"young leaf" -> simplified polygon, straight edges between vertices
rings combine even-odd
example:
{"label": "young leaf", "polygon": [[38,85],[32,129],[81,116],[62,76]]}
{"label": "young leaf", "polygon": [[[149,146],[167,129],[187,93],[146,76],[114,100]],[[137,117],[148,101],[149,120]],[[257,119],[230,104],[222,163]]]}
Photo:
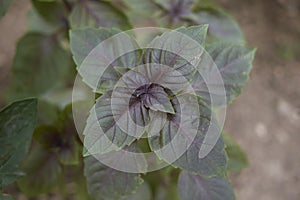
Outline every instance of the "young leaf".
{"label": "young leaf", "polygon": [[145,107],[150,109],[154,111],[160,111],[162,112],[174,114],[175,113],[173,107],[171,103],[168,95],[164,90],[164,88],[156,84],[147,84],[142,86],[135,90],[133,94],[134,98],[133,102],[136,101],[142,101],[142,102]]}
{"label": "young leaf", "polygon": [[9,9],[13,2],[13,0],[0,0],[0,18],[4,16],[6,13],[8,9]]}
{"label": "young leaf", "polygon": [[247,167],[249,164],[248,159],[246,154],[243,150],[229,135],[225,134],[223,134],[223,136],[225,144],[225,149],[228,157],[227,170],[230,172],[239,172],[243,169]]}
{"label": "young leaf", "polygon": [[77,4],[73,9],[70,18],[70,23],[72,28],[82,28],[87,27],[94,28],[105,27],[109,28],[114,27],[118,28],[122,30],[127,30],[132,28],[126,15],[122,11],[115,7],[109,2],[103,1],[93,1],[79,0]]}
{"label": "young leaf", "polygon": [[27,153],[31,143],[31,139],[34,128],[35,127],[37,111],[37,99],[29,99],[15,102],[3,109],[0,113],[0,141],[3,148],[0,149],[0,188],[13,182],[18,178],[25,174],[19,170],[19,164]]}
{"label": "young leaf", "polygon": [[213,200],[233,200],[235,199],[233,191],[230,184],[226,179],[219,177],[207,178],[196,175],[191,174],[185,171],[182,171],[179,177],[178,184],[178,190],[181,200],[191,200],[189,199],[206,200],[210,199]]}
{"label": "young leaf", "polygon": [[72,63],[71,58],[68,52],[63,49],[60,45],[58,40],[54,37],[38,33],[28,33],[21,38],[17,45],[16,54],[14,58],[13,69],[13,95],[16,97],[23,97],[37,95],[41,95],[45,93],[50,89],[64,82],[68,72],[72,68]]}
{"label": "young leaf", "polygon": [[24,161],[21,168],[25,171],[26,175],[18,181],[18,185],[22,192],[29,196],[37,196],[35,195],[46,193],[52,190],[56,186],[57,186],[62,176],[62,167],[56,154],[40,145],[39,143],[35,143],[32,147],[27,157]]}
{"label": "young leaf", "polygon": [[[196,73],[192,83],[192,86],[196,93],[200,96],[202,100],[209,104],[211,103],[211,96],[214,96],[215,105],[221,106],[226,103],[229,104],[241,93],[243,88],[248,80],[252,65],[252,62],[254,58],[255,50],[242,45],[223,43],[218,43],[205,47],[211,57],[204,57],[199,64],[200,71],[202,74]],[[219,73],[224,81],[215,83],[214,84],[210,83],[210,90],[209,92],[204,80],[202,76],[200,76],[204,74],[206,77],[204,78],[211,80],[215,80]],[[223,100],[223,88],[226,92],[226,99]],[[218,69],[218,74],[213,67],[215,64]]]}
{"label": "young leaf", "polygon": [[102,163],[92,156],[87,156],[89,157],[84,158],[85,167],[84,169],[84,173],[87,179],[88,190],[90,194],[94,199],[101,200],[113,200],[122,198],[127,196],[131,194],[142,184],[143,180],[141,179],[139,174],[121,172],[103,165]]}

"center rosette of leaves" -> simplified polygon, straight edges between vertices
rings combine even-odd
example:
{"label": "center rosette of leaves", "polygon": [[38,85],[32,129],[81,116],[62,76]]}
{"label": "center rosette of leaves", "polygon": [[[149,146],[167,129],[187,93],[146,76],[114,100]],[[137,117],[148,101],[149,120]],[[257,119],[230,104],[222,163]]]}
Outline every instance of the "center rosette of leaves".
{"label": "center rosette of leaves", "polygon": [[170,97],[166,91],[166,89],[158,84],[154,83],[150,83],[152,84],[147,84],[140,87],[136,89],[132,95],[132,97],[130,100],[130,105],[134,104],[138,101],[146,108],[155,111],[159,111],[172,114],[175,114],[175,112],[172,104],[170,100]]}
{"label": "center rosette of leaves", "polygon": [[[176,103],[174,102],[176,99],[176,95],[181,89],[186,87],[187,81],[180,73],[169,67],[156,64],[151,64],[147,65],[141,65],[122,74],[122,76],[116,84],[109,98],[111,110],[114,122],[119,129],[126,135],[131,136],[137,139],[141,137],[146,133],[152,135],[152,133],[157,135],[163,127],[167,117],[178,114],[175,110],[178,111],[178,104],[175,109]],[[103,124],[100,123],[105,132],[107,123]]]}

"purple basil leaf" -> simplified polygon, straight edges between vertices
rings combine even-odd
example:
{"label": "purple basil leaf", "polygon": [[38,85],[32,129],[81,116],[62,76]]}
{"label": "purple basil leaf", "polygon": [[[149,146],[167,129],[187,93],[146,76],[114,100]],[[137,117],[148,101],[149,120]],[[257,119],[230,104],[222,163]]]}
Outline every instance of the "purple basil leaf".
{"label": "purple basil leaf", "polygon": [[[134,137],[139,137],[143,134],[145,130],[143,128],[139,129],[139,124],[143,125],[147,125],[149,123],[149,119],[148,114],[141,102],[137,101],[133,101],[130,106],[126,100],[131,98],[131,93],[129,93],[127,88],[117,88],[116,96],[112,97],[112,92],[109,92],[101,96],[97,101],[93,108],[91,109],[89,118],[88,118],[86,127],[84,131],[85,138],[84,139],[84,144],[90,154],[101,153],[105,153],[112,150],[116,150],[121,149],[127,145],[130,145],[136,138]],[[135,119],[140,121],[134,121],[131,116],[135,113],[140,116]],[[127,95],[126,99],[123,95]]]}
{"label": "purple basil leaf", "polygon": [[141,185],[143,181],[139,174],[122,172],[106,166],[102,164],[99,160],[92,156],[87,156],[89,157],[84,158],[84,173],[87,179],[87,185],[89,193],[94,199],[101,200],[109,200],[120,199],[121,197],[125,197],[131,195]]}
{"label": "purple basil leaf", "polygon": [[178,72],[187,80],[191,80],[196,70],[194,66],[198,62],[196,58],[200,57],[203,52],[203,46],[206,38],[207,26],[203,24],[203,26],[192,27],[186,28],[182,27],[172,31],[164,33],[160,36],[155,38],[148,46],[148,48],[145,52],[143,58],[143,62],[147,64],[148,63],[157,64],[168,67]]}
{"label": "purple basil leaf", "polygon": [[[75,62],[77,66],[77,70],[84,80],[95,92],[104,93],[112,88],[116,84],[120,77],[120,74],[114,68],[115,66],[127,68],[134,68],[140,64],[141,51],[138,45],[134,39],[125,33],[120,33],[120,30],[101,28],[98,29],[88,28],[86,29],[78,29],[72,30],[70,34],[71,48]],[[112,37],[117,34],[117,37]],[[132,51],[126,52],[131,49]]]}
{"label": "purple basil leaf", "polygon": [[[206,48],[209,54],[204,56],[199,64],[199,72],[201,73],[196,73],[192,83],[192,86],[196,93],[201,99],[211,105],[211,98],[215,99],[214,105],[221,106],[227,103],[228,104],[230,103],[241,93],[244,86],[248,80],[251,69],[251,64],[253,60],[255,52],[255,49],[249,48],[242,45],[223,43],[219,43],[217,44],[211,45]],[[218,75],[221,75],[222,81],[218,81]],[[208,83],[205,83],[203,76],[205,76]],[[207,86],[211,89],[209,91]],[[226,94],[226,99],[224,97]]]}
{"label": "purple basil leaf", "polygon": [[203,200],[234,200],[235,198],[233,191],[229,182],[229,181],[224,178],[219,177],[215,177],[211,178],[203,177],[197,175],[191,174],[183,170],[180,174],[178,182],[178,189],[179,195],[181,200],[188,200],[192,199]]}
{"label": "purple basil leaf", "polygon": [[193,95],[189,94],[181,94],[171,99],[172,104],[176,114],[167,114],[166,122],[162,125],[162,129],[156,133],[152,132],[149,141],[151,149],[162,159],[171,164],[184,154],[187,148],[193,141],[198,131],[199,116],[198,103],[197,97]]}
{"label": "purple basil leaf", "polygon": [[107,166],[116,170],[131,173],[143,173],[147,172],[148,164],[146,160],[144,155],[139,147],[137,142],[133,142],[132,144],[126,146],[122,149],[117,151],[113,150],[109,152],[103,153],[96,153],[90,156],[92,156]]}
{"label": "purple basil leaf", "polygon": [[[221,131],[217,121],[214,117],[212,112],[208,107],[201,103],[199,103],[199,110],[200,116],[190,121],[191,126],[197,125],[197,133],[191,132],[191,128],[186,128],[177,133],[180,122],[182,120],[188,121],[194,110],[196,110],[196,105],[192,106],[191,102],[187,101],[186,105],[181,103],[175,98],[171,100],[177,113],[172,116],[168,116],[167,121],[160,134],[150,138],[149,142],[151,147],[158,155],[160,157],[168,162],[172,161],[171,164],[182,169],[198,174],[207,176],[218,175],[223,176],[226,172],[226,156],[223,141],[221,137],[210,152],[204,158],[200,158],[199,155],[201,147],[205,146],[204,139],[207,135],[209,126],[210,126],[211,132],[215,134]],[[178,135],[184,137],[185,140],[179,140],[182,142],[184,141],[184,150],[186,151],[179,152],[178,147],[183,144],[177,144],[174,138]],[[174,146],[173,152],[170,150],[158,150],[163,148],[167,145],[171,145],[172,142],[178,146]],[[185,106],[185,108],[181,109],[183,113],[178,112],[181,106]],[[183,99],[189,96],[182,95]],[[176,158],[173,162],[170,158]],[[194,120],[198,120],[197,124]]]}
{"label": "purple basil leaf", "polygon": [[140,100],[146,108],[148,108],[154,111],[160,111],[162,112],[174,114],[175,113],[172,105],[170,101],[169,96],[164,90],[164,88],[156,84],[148,84],[143,86],[142,86],[136,90],[134,94],[135,98]]}

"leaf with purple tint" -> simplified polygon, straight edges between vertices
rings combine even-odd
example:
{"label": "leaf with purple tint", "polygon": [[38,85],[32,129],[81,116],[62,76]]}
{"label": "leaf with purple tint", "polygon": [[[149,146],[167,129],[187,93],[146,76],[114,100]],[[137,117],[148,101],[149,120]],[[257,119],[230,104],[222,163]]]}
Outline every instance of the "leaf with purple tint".
{"label": "leaf with purple tint", "polygon": [[70,23],[72,28],[82,28],[87,27],[94,28],[105,27],[109,28],[114,27],[118,28],[122,30],[127,30],[132,28],[132,27],[128,20],[126,15],[119,9],[109,2],[103,1],[95,1],[79,0],[73,9],[70,18]]}
{"label": "leaf with purple tint", "polygon": [[[221,130],[219,126],[218,122],[212,110],[208,108],[205,104],[199,103],[200,114],[198,132],[190,146],[187,149],[182,156],[177,159],[172,165],[176,166],[193,173],[206,176],[212,176],[216,175],[223,176],[226,174],[226,154],[223,140],[220,136]],[[214,138],[217,142],[212,146],[206,143],[207,138]],[[205,151],[206,145],[210,149],[209,153],[204,157],[198,156],[204,154],[200,151]]]}
{"label": "leaf with purple tint", "polygon": [[175,113],[173,107],[171,103],[168,95],[164,90],[164,88],[156,84],[147,84],[142,86],[135,90],[133,94],[133,96],[141,101],[145,107],[150,109],[153,111],[160,111],[162,112],[174,114]]}
{"label": "leaf with purple tint", "polygon": [[197,97],[193,95],[189,94],[181,94],[171,99],[175,114],[167,114],[166,122],[162,126],[155,134],[153,131],[149,137],[149,143],[152,150],[162,159],[167,162],[171,164],[184,154],[187,149],[192,143],[197,133],[198,126],[199,120],[199,113]]}
{"label": "leaf with purple tint", "polygon": [[[223,43],[220,43],[208,46],[206,49],[210,56],[206,55],[199,64],[199,72],[201,73],[196,73],[192,83],[192,86],[195,91],[201,98],[203,100],[209,104],[211,103],[211,98],[214,98],[215,105],[221,106],[227,103],[228,104],[232,102],[241,92],[246,83],[247,83],[252,66],[251,66],[255,53],[255,49],[246,47],[242,45]],[[218,75],[221,75],[222,81],[218,81]],[[226,93],[226,98],[228,99],[223,99]],[[224,95],[224,88],[226,90]],[[207,86],[209,86],[209,91]],[[202,77],[205,76],[205,79]]]}
{"label": "leaf with purple tint", "polygon": [[182,18],[183,17],[187,15],[191,12],[192,5],[194,1],[195,0],[153,0],[154,4],[160,8],[162,12],[161,16],[167,18],[162,20],[167,20],[168,25],[175,25],[182,24],[181,20]]}
{"label": "leaf with purple tint", "polygon": [[150,63],[154,64],[158,64],[162,66],[166,66],[178,72],[187,80],[191,80],[196,69],[195,69],[194,65],[196,65],[198,61],[197,57],[200,57],[203,52],[203,45],[205,44],[205,40],[207,31],[207,25],[197,26],[186,28],[182,27],[165,33],[160,36],[155,38],[148,46],[145,52],[143,57],[143,61],[145,64]]}
{"label": "leaf with purple tint", "polygon": [[[84,131],[85,138],[84,140],[84,144],[90,154],[99,153],[104,153],[113,150],[122,149],[124,146],[129,145],[137,138],[141,137],[144,133],[150,121],[149,114],[149,109],[145,107],[141,98],[134,94],[134,91],[130,90],[130,87],[116,87],[113,92],[109,92],[101,96],[97,101],[95,105],[92,109],[89,117],[87,121],[87,125]],[[130,83],[134,86],[135,82]]]}
{"label": "leaf with purple tint", "polygon": [[139,65],[140,61],[141,51],[138,45],[134,39],[125,33],[121,33],[120,30],[114,29],[98,28],[100,29],[89,28],[85,29],[75,29],[70,32],[71,50],[72,51],[74,60],[77,66],[77,70],[84,80],[95,92],[104,93],[112,88],[116,84],[120,77],[120,73],[114,69],[115,66],[127,68],[133,68]]}
{"label": "leaf with purple tint", "polygon": [[139,174],[122,172],[106,166],[102,164],[99,160],[92,156],[87,156],[89,157],[84,158],[84,173],[87,179],[87,185],[89,193],[94,199],[101,200],[113,200],[128,196],[132,194],[141,185],[143,181]]}
{"label": "leaf with purple tint", "polygon": [[225,153],[223,140],[221,136],[210,152],[203,158],[199,158],[199,154],[202,145],[205,145],[204,140],[204,136],[199,132],[190,146],[184,154],[175,161],[172,165],[188,171],[199,175],[208,176],[216,176],[214,175],[223,176],[226,174],[226,161],[227,163],[226,153]]}
{"label": "leaf with purple tint", "polygon": [[[178,96],[172,100],[176,114],[168,117],[165,125],[161,131],[150,139],[150,146],[158,155],[161,158],[168,162],[172,161],[171,163],[172,165],[197,174],[208,176],[218,175],[223,176],[226,172],[226,156],[224,148],[224,144],[222,138],[215,138],[219,141],[213,146],[211,151],[203,158],[199,156],[202,146],[205,146],[204,140],[207,135],[210,137],[218,137],[218,133],[221,131],[216,120],[213,116],[212,111],[201,102],[197,106],[193,105],[191,101],[184,101]],[[180,120],[184,120],[190,123],[182,126]],[[196,132],[191,132],[194,125],[198,126]],[[170,150],[165,146],[174,145],[175,147]],[[194,113],[199,115],[194,118],[190,118]],[[183,99],[186,100],[186,95],[182,95]],[[183,139],[176,139],[176,137],[180,138],[180,136],[185,138]],[[197,112],[197,107],[199,107],[199,111]],[[176,158],[175,160],[171,160],[172,158]],[[183,147],[182,151],[179,150]],[[197,120],[197,123],[194,121]]]}
{"label": "leaf with purple tint", "polygon": [[202,200],[234,200],[235,198],[233,191],[230,184],[228,180],[224,178],[218,177],[209,178],[191,174],[183,170],[180,174],[178,182],[178,189],[179,195],[181,200],[189,200],[193,199]]}

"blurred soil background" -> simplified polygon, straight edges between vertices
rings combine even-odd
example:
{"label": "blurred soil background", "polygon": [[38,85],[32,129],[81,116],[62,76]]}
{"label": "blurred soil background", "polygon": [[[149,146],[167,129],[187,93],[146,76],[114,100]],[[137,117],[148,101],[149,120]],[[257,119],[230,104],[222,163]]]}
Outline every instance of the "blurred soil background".
{"label": "blurred soil background", "polygon": [[[249,155],[250,167],[238,174],[232,175],[233,184],[237,195],[237,200],[300,200],[300,194],[300,0],[215,0],[235,17],[244,32],[249,45],[258,47],[250,80],[243,93],[233,104],[228,107],[225,131],[234,137]],[[0,106],[4,105],[3,99],[11,77],[10,68],[14,54],[16,41],[26,32],[26,18],[30,5],[29,0],[16,0],[5,17],[0,20]]]}

